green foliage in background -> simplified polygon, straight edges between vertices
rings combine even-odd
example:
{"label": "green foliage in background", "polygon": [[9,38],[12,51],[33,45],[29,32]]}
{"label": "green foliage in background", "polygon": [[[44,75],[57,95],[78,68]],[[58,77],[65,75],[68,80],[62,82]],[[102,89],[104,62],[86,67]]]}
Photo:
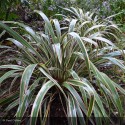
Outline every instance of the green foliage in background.
{"label": "green foliage in background", "polygon": [[15,9],[18,4],[19,6],[20,0],[1,0],[0,3],[0,20],[12,20],[18,17],[17,15],[11,12],[14,6]]}
{"label": "green foliage in background", "polygon": [[112,13],[116,14],[119,13],[121,13],[117,16],[115,16],[117,17],[113,19],[116,21],[116,22],[124,25],[125,21],[125,0],[119,0],[115,1],[114,2],[112,1],[110,5]]}

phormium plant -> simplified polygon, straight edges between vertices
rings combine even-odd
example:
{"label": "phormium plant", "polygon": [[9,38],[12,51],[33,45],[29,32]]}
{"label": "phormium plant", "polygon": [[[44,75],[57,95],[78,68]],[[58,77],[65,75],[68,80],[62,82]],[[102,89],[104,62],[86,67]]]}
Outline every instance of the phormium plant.
{"label": "phormium plant", "polygon": [[[99,125],[104,124],[109,124],[113,122],[111,118],[112,115],[122,118],[124,115],[122,102],[120,94],[125,95],[125,90],[119,85],[113,81],[104,73],[98,70],[99,66],[104,65],[109,62],[113,65],[115,65],[125,72],[125,67],[120,59],[114,58],[117,56],[116,51],[120,54],[122,54],[120,49],[111,41],[114,36],[116,41],[116,37],[115,35],[118,30],[117,26],[111,22],[105,23],[107,22],[103,21],[98,22],[95,18],[91,18],[93,14],[87,13],[85,15],[81,9],[78,10],[72,7],[73,11],[69,9],[67,9],[75,14],[74,19],[70,18],[66,18],[69,24],[61,28],[59,21],[56,19],[49,20],[43,12],[39,11],[34,11],[40,14],[44,21],[45,22],[44,31],[40,32],[35,32],[28,26],[21,23],[15,22],[0,22],[0,27],[8,32],[14,38],[8,38],[8,40],[13,42],[19,48],[17,51],[18,53],[16,57],[11,59],[16,61],[20,61],[20,64],[13,64],[1,65],[0,69],[8,69],[6,70],[1,70],[0,84],[3,86],[10,83],[10,88],[1,89],[2,96],[0,100],[0,104],[3,109],[3,113],[8,112],[12,110],[18,106],[15,116],[15,125],[21,124],[28,116],[27,124],[34,125],[40,120],[41,125],[47,124],[47,122],[51,113],[52,102],[57,100],[57,96],[61,103],[62,107],[69,124],[73,125],[94,124]],[[10,27],[4,23],[12,23],[19,26],[23,30],[28,33],[21,36]],[[13,79],[11,84],[9,78]],[[14,88],[17,84],[16,91]]]}

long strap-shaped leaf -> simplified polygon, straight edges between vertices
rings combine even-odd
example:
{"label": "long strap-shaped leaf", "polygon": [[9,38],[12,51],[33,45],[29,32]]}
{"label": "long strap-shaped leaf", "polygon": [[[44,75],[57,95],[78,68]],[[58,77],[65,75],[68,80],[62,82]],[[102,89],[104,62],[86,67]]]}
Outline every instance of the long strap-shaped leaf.
{"label": "long strap-shaped leaf", "polygon": [[[77,92],[69,83],[69,82],[64,82],[63,86],[67,88],[74,98],[76,100],[74,101],[75,104],[75,102],[78,103],[78,105],[80,106],[81,109],[82,109],[82,111],[85,113],[86,116],[88,115],[88,118],[91,114],[93,110],[93,107],[94,107],[94,100],[91,100],[90,106],[89,107],[88,111],[87,111],[87,106],[85,106],[85,104],[83,103],[83,101],[80,96]],[[89,119],[92,124],[93,124],[93,122],[92,119]],[[83,84],[83,83],[78,83],[80,87],[81,86],[81,84]],[[74,83],[74,85],[76,84]],[[77,80],[76,80],[77,81]],[[80,112],[79,112],[80,113]],[[80,114],[79,114],[80,115]]]}
{"label": "long strap-shaped leaf", "polygon": [[18,105],[19,105],[19,98],[17,99],[8,105],[6,109],[4,110],[7,112],[8,112]]}
{"label": "long strap-shaped leaf", "polygon": [[120,67],[123,71],[125,74],[125,66],[122,62],[121,60],[111,57],[103,57],[104,59],[108,59],[109,60],[116,65]]}
{"label": "long strap-shaped leaf", "polygon": [[[88,94],[90,97],[90,101],[88,109],[87,116],[90,117],[92,113],[94,106],[95,97],[94,94],[94,90],[85,82],[84,82],[77,80],[69,80],[69,84],[71,84],[75,86],[79,86],[81,88],[81,87],[88,92]],[[81,89],[81,90],[82,90],[83,89]]]}
{"label": "long strap-shaped leaf", "polygon": [[12,38],[10,38],[6,39],[12,42],[18,47],[22,49],[25,53],[26,55],[27,53],[27,59],[28,57],[31,61],[32,60],[33,63],[37,63],[38,61],[34,56],[33,54],[35,54],[34,51],[30,50],[32,49],[27,50],[27,48],[21,44],[21,43],[16,40]]}
{"label": "long strap-shaped leaf", "polygon": [[80,14],[76,13],[70,9],[66,8],[61,8],[63,9],[70,12],[76,16],[79,17],[79,15]]}
{"label": "long strap-shaped leaf", "polygon": [[0,69],[6,68],[9,69],[7,68],[12,69],[23,70],[24,68],[24,67],[16,65],[10,65],[12,64],[8,65],[2,65],[1,64]]}
{"label": "long strap-shaped leaf", "polygon": [[[106,112],[105,114],[105,109],[104,108],[101,100],[96,91],[91,84],[92,83],[88,83],[90,82],[86,80],[87,81],[84,80],[80,81],[80,78],[75,71],[71,70],[70,71],[71,75],[73,76],[74,80],[71,79],[71,81],[69,78],[68,83],[74,86],[79,86],[80,88],[81,94],[85,93],[85,91],[89,93],[88,94],[90,97],[93,96],[91,101],[93,102],[92,108],[90,111],[91,111],[90,115],[92,113],[92,109],[95,109],[94,108],[94,99],[96,103],[97,101],[97,104],[99,108],[99,110],[100,110],[103,117],[107,117]],[[82,96],[84,97],[82,98],[86,100],[83,100],[87,102],[85,94]]]}
{"label": "long strap-shaped leaf", "polygon": [[[105,110],[103,105],[102,100],[97,92],[90,82],[86,79],[84,79],[83,82],[84,82],[90,86],[94,93],[95,99],[95,104],[93,109],[98,108],[98,109],[100,113],[100,117],[108,117]],[[81,89],[83,89],[82,87]],[[86,89],[86,91],[87,91],[87,90]],[[97,105],[97,106],[96,107],[96,105]]]}
{"label": "long strap-shaped leaf", "polygon": [[32,64],[28,66],[27,66],[22,75],[20,89],[20,104],[21,104],[23,100],[24,94],[26,94],[29,82],[32,74],[34,70],[37,65],[38,64]]}
{"label": "long strap-shaped leaf", "polygon": [[101,24],[99,25],[95,25],[90,28],[88,28],[84,34],[85,37],[89,32],[95,30],[93,29],[97,29],[101,27],[102,27],[106,26]]}
{"label": "long strap-shaped leaf", "polygon": [[122,110],[123,112],[122,104],[121,106],[121,101],[115,86],[113,81],[105,74],[101,72],[96,68],[92,62],[90,64],[92,71],[95,75],[98,80],[102,82],[100,83],[102,83],[111,91],[112,95],[111,95],[113,98],[115,105],[116,105],[120,116],[122,117],[123,113]]}
{"label": "long strap-shaped leaf", "polygon": [[39,68],[40,71],[50,80],[58,87],[63,94],[64,94],[65,98],[67,98],[63,90],[57,81],[50,76],[43,68]]}
{"label": "long strap-shaped leaf", "polygon": [[115,44],[109,40],[103,37],[93,37],[93,39],[104,42],[114,47],[115,47]]}
{"label": "long strap-shaped leaf", "polygon": [[6,95],[6,99],[5,97],[0,99],[0,105],[3,106],[10,103],[11,102],[19,97],[19,92],[17,90],[17,92],[10,94]]}
{"label": "long strap-shaped leaf", "polygon": [[[53,49],[55,53],[55,56],[56,54],[61,65],[62,61],[62,55],[61,44],[60,43],[56,43],[56,44],[51,45],[53,46]],[[55,61],[55,60],[54,59],[54,61]]]}
{"label": "long strap-shaped leaf", "polygon": [[68,96],[69,94],[68,103],[68,116],[69,124],[73,125],[77,125],[77,121],[76,110],[77,112],[75,105],[74,101],[75,103],[75,101],[71,94],[69,92]]}
{"label": "long strap-shaped leaf", "polygon": [[16,32],[12,29],[0,21],[0,27],[4,29],[10,34],[18,41],[23,45],[29,49],[30,49],[40,58],[42,58],[40,54],[30,45],[27,41]]}
{"label": "long strap-shaped leaf", "polygon": [[66,82],[62,84],[64,85],[63,86],[67,89],[69,90],[69,91],[73,96],[78,103],[85,114],[87,115],[87,111],[86,107],[83,102],[81,98],[75,89],[70,85],[68,85],[70,84]]}
{"label": "long strap-shaped leaf", "polygon": [[30,87],[27,91],[25,97],[24,95],[24,99],[22,103],[21,101],[21,105],[19,105],[16,115],[16,119],[17,117],[18,119],[16,122],[16,125],[19,125],[20,123],[20,121],[17,121],[22,119],[20,118],[23,118],[23,116],[32,99],[32,97],[34,93],[34,91],[39,82],[41,78],[40,78],[36,80]]}
{"label": "long strap-shaped leaf", "polygon": [[89,62],[90,64],[88,54],[85,46],[83,42],[78,34],[74,32],[73,32],[69,33],[69,34],[74,37],[77,41],[81,49],[81,51],[82,51],[85,58],[86,64],[88,68],[88,71],[90,69],[90,65]]}
{"label": "long strap-shaped leaf", "polygon": [[51,81],[49,81],[43,85],[37,95],[32,108],[31,114],[30,125],[35,125],[36,123],[37,118],[41,104],[44,98],[44,97],[49,89],[51,89],[55,84]]}
{"label": "long strap-shaped leaf", "polygon": [[88,110],[87,115],[88,119],[90,117],[93,111],[95,100],[95,96],[93,94],[90,99]]}
{"label": "long strap-shaped leaf", "polygon": [[0,78],[0,84],[6,79],[8,78],[16,72],[20,70],[11,70],[7,72],[2,76]]}
{"label": "long strap-shaped leaf", "polygon": [[61,41],[60,42],[61,38],[60,40],[61,36],[61,30],[59,22],[57,19],[55,19],[53,20],[56,30],[56,32],[59,44]]}
{"label": "long strap-shaped leaf", "polygon": [[82,111],[80,107],[76,101],[73,103],[75,103],[75,107],[77,112],[77,115],[79,120],[79,124],[82,125],[86,125],[85,122],[84,116]]}
{"label": "long strap-shaped leaf", "polygon": [[[37,36],[34,30],[30,27],[26,25],[25,25],[22,23],[11,21],[9,21],[9,23],[17,24],[18,25],[25,29],[33,38],[38,44],[40,41],[40,40]],[[6,22],[8,23],[8,21]]]}
{"label": "long strap-shaped leaf", "polygon": [[43,19],[44,20],[50,34],[52,38],[53,43],[57,43],[57,42],[53,29],[51,24],[49,20],[45,14],[41,11],[36,10],[33,12],[39,13],[37,14],[41,14],[40,15]]}
{"label": "long strap-shaped leaf", "polygon": [[73,19],[70,23],[68,32],[71,33],[69,32],[73,32],[77,21],[76,19]]}

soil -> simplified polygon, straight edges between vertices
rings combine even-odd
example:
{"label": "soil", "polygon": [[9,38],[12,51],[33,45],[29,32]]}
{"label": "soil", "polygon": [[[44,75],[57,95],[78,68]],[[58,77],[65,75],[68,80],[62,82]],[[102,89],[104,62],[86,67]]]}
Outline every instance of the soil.
{"label": "soil", "polygon": [[[64,110],[66,111],[66,110],[65,106],[66,108],[65,104],[62,104],[60,99],[58,94],[53,101],[51,105],[52,105],[50,109],[50,122],[51,124],[49,125],[68,125],[68,123]],[[62,99],[63,103],[64,103],[64,102]]]}

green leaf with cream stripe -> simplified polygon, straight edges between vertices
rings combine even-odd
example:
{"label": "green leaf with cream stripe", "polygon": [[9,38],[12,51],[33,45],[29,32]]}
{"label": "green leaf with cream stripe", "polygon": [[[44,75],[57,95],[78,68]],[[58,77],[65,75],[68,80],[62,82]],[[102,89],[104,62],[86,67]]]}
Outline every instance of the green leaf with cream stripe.
{"label": "green leaf with cream stripe", "polygon": [[31,115],[30,119],[31,117],[30,121],[30,125],[35,125],[36,123],[36,122],[38,115],[41,104],[43,100],[49,89],[51,89],[55,84],[51,81],[46,82],[48,83],[44,83],[44,84],[41,88],[37,95],[33,104],[32,111],[31,110]]}
{"label": "green leaf with cream stripe", "polygon": [[34,70],[37,65],[38,64],[32,64],[28,66],[27,66],[24,71],[22,75],[20,89],[20,104],[21,104],[24,98],[25,93],[26,94],[28,87],[32,74]]}

